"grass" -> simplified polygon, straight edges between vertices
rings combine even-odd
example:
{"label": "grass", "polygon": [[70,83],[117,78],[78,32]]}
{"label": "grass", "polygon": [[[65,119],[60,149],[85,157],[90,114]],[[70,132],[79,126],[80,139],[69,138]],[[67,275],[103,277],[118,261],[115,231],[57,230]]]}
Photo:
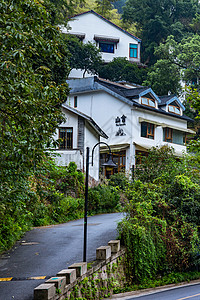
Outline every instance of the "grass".
{"label": "grass", "polygon": [[191,282],[189,281],[200,279],[200,272],[196,272],[186,272],[185,273],[173,272],[171,273],[158,278],[153,279],[149,279],[143,280],[143,282],[138,284],[134,284],[128,285],[128,283],[125,287],[121,288],[114,288],[113,293],[115,294],[133,291],[143,289],[149,288],[153,288],[170,284],[185,282]]}

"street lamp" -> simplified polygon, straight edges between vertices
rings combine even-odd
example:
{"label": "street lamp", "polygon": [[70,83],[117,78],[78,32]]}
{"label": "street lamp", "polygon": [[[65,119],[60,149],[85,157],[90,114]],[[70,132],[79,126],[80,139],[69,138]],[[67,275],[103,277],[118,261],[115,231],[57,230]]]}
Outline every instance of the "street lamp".
{"label": "street lamp", "polygon": [[[86,150],[86,170],[85,189],[85,201],[84,220],[84,237],[83,256],[83,262],[86,262],[87,243],[87,219],[88,201],[88,191],[89,173],[89,147],[87,147]],[[112,168],[116,167],[116,165],[112,160],[111,156],[112,156],[110,147],[107,143],[103,142],[99,142],[93,147],[92,152],[92,161],[91,165],[93,166],[93,162],[94,150],[98,144],[104,144],[109,148],[109,152],[108,161],[101,165],[103,166],[112,167]]]}

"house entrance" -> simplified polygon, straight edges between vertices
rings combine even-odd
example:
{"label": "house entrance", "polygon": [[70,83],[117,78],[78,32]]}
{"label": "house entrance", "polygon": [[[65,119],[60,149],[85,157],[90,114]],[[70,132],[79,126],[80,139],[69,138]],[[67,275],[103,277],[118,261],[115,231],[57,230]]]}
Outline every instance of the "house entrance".
{"label": "house entrance", "polygon": [[[117,165],[117,167],[113,169],[113,168],[106,167],[104,171],[102,170],[104,176],[109,179],[111,175],[121,172],[125,172],[126,160],[126,152],[124,149],[123,151],[117,152],[113,152],[112,154],[112,158],[113,162]],[[100,165],[101,165],[106,162],[108,158],[108,154],[106,153],[101,153],[100,156]]]}

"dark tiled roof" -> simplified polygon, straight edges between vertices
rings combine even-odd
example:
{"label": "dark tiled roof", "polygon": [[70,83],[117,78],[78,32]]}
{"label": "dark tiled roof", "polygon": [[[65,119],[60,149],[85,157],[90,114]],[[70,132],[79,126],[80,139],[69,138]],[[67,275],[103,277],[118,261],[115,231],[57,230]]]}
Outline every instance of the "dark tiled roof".
{"label": "dark tiled roof", "polygon": [[139,96],[140,93],[150,88],[148,87],[141,87],[133,88],[127,87],[122,84],[109,81],[110,80],[101,79],[96,77],[96,80],[94,81],[98,82],[102,85],[108,88],[124,97],[131,99],[135,97]]}
{"label": "dark tiled roof", "polygon": [[176,97],[176,95],[162,96],[158,96],[161,101],[161,102],[158,109],[140,104],[133,99],[136,98],[140,95],[138,94],[142,93],[144,91],[149,89],[149,87],[130,88],[122,86],[122,84],[109,81],[110,80],[101,79],[97,77],[95,77],[95,81],[108,88],[114,92],[132,101],[133,106],[134,106],[147,110],[154,111],[154,112],[163,114],[177,118],[182,119],[189,121],[193,121],[194,120],[184,115],[181,116],[173,114],[174,113],[167,112],[161,108],[161,107],[165,105],[167,101],[168,101],[174,97]]}
{"label": "dark tiled roof", "polygon": [[[71,87],[73,91],[73,93],[79,93],[85,91],[90,91],[102,89],[109,93],[113,94],[114,96],[119,98],[120,100],[133,106],[136,107],[146,110],[161,114],[188,121],[193,121],[192,119],[184,115],[180,116],[166,111],[162,109],[162,106],[168,101],[174,97],[176,97],[175,95],[165,96],[158,97],[161,102],[158,108],[155,108],[148,106],[143,105],[137,102],[135,99],[137,99],[139,95],[147,90],[147,93],[149,93],[149,87],[142,87],[132,88],[128,87],[123,84],[112,82],[108,80],[99,78],[96,76],[92,77],[83,79],[89,83],[85,82],[81,85],[78,84],[73,86],[73,84]],[[66,82],[70,83],[71,79]],[[75,79],[71,80],[75,82]],[[158,98],[157,94],[155,96]]]}
{"label": "dark tiled roof", "polygon": [[135,106],[141,108],[145,110],[149,110],[154,112],[163,114],[169,116],[173,117],[174,118],[182,119],[188,121],[193,122],[194,120],[184,115],[181,116],[173,114],[174,113],[167,112],[161,108],[156,109],[156,108],[151,107],[140,104],[133,100],[133,106]]}
{"label": "dark tiled roof", "polygon": [[125,97],[130,98],[137,98],[140,94],[142,92],[150,88],[148,87],[141,87],[139,88],[135,88],[124,91]]}
{"label": "dark tiled roof", "polygon": [[160,105],[158,106],[162,106],[166,104],[166,102],[170,100],[171,99],[177,95],[165,95],[163,96],[159,96],[159,97],[161,101]]}

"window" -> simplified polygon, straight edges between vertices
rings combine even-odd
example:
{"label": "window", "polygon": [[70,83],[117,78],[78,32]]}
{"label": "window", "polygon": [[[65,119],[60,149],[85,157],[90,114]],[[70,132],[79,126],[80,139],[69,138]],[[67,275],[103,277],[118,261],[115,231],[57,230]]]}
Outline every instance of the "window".
{"label": "window", "polygon": [[163,133],[163,141],[172,143],[173,129],[169,128],[164,128],[163,131],[164,135]]}
{"label": "window", "polygon": [[154,124],[149,123],[145,122],[142,122],[141,125],[141,137],[145,137],[150,139],[154,139]]}
{"label": "window", "polygon": [[77,96],[74,96],[74,108],[77,108]]}
{"label": "window", "polygon": [[183,145],[186,143],[186,134],[180,131],[179,131],[171,128],[165,127],[167,128],[163,128],[163,141],[176,144]]}
{"label": "window", "polygon": [[136,44],[129,44],[129,57],[132,58],[137,58],[138,56],[138,45]]}
{"label": "window", "polygon": [[180,108],[176,106],[172,105],[169,105],[168,107],[168,111],[172,113],[180,115],[181,113]]}
{"label": "window", "polygon": [[114,43],[107,43],[101,42],[99,43],[99,47],[101,51],[101,52],[112,53],[114,53]]}
{"label": "window", "polygon": [[62,139],[62,140],[59,146],[59,149],[72,149],[73,147],[73,128],[66,128],[62,127],[64,128],[59,128],[59,138]]}
{"label": "window", "polygon": [[142,97],[141,100],[141,104],[152,107],[155,107],[156,105],[155,100],[154,99],[146,98]]}

